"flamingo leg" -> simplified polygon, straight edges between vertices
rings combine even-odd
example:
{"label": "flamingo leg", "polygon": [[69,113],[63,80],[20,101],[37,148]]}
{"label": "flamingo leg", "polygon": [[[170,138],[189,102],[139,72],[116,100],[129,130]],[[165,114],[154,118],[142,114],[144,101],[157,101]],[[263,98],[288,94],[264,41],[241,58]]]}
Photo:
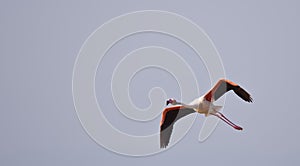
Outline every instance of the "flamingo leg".
{"label": "flamingo leg", "polygon": [[242,127],[239,126],[235,124],[225,117],[222,113],[218,112],[214,113],[211,114],[216,116],[225,122],[229,125],[233,127],[234,129],[238,130],[242,130]]}

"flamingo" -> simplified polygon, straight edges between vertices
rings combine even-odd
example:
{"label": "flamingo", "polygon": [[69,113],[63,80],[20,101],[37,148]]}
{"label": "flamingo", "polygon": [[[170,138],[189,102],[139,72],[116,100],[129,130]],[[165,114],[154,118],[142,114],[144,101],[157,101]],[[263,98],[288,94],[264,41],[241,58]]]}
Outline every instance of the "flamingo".
{"label": "flamingo", "polygon": [[204,95],[198,98],[194,99],[191,103],[187,104],[182,103],[175,100],[175,99],[171,98],[166,101],[166,105],[170,104],[175,106],[169,107],[164,109],[162,113],[162,118],[160,124],[160,148],[165,148],[168,146],[172,132],[173,126],[175,122],[184,117],[190,114],[197,112],[206,116],[213,115],[219,118],[232,127],[237,130],[242,130],[243,128],[235,124],[228,119],[219,111],[223,106],[217,106],[212,103],[218,99],[227,92],[232,90],[242,99],[247,102],[251,102],[253,101],[249,93],[237,84],[229,80],[221,79],[214,85],[214,87]]}

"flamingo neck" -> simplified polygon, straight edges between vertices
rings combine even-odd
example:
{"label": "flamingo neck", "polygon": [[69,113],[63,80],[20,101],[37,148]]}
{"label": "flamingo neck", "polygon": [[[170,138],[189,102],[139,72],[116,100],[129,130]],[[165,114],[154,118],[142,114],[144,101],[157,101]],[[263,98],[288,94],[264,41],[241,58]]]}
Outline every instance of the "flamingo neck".
{"label": "flamingo neck", "polygon": [[194,105],[185,104],[185,103],[178,102],[175,104],[181,105],[187,108],[190,108],[194,109]]}

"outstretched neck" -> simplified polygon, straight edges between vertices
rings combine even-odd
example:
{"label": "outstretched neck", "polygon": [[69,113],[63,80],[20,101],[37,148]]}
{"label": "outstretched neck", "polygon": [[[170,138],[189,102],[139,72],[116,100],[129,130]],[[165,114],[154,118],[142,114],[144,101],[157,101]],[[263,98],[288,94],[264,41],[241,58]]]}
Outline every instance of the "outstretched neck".
{"label": "outstretched neck", "polygon": [[191,105],[179,102],[176,102],[176,104],[181,105],[187,108],[194,108],[193,105]]}

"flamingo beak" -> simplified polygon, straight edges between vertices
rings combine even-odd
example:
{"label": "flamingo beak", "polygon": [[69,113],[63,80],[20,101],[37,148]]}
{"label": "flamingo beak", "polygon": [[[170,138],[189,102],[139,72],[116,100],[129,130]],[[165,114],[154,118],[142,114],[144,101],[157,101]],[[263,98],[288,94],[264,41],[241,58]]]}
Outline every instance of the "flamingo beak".
{"label": "flamingo beak", "polygon": [[166,102],[166,104],[167,106],[170,102],[168,99]]}

